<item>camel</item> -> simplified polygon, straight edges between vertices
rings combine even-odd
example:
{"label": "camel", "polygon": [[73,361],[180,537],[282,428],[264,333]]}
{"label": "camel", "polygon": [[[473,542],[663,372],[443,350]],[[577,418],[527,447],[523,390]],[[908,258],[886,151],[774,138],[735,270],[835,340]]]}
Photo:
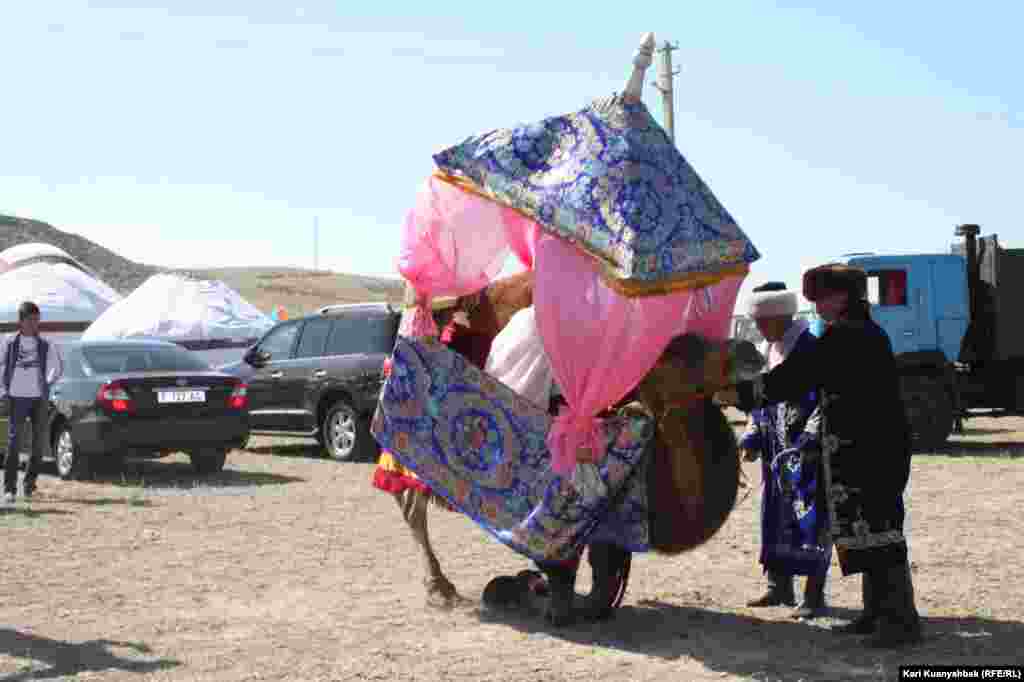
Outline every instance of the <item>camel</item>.
{"label": "camel", "polygon": [[[673,338],[654,368],[614,410],[621,414],[640,413],[656,421],[656,435],[650,446],[647,474],[651,544],[655,552],[671,555],[691,549],[710,539],[725,522],[734,505],[739,484],[740,466],[735,437],[721,410],[712,402],[712,395],[742,378],[757,374],[764,361],[749,342],[711,342],[693,334]],[[460,317],[463,336],[452,340],[451,347],[481,365],[491,342],[516,312],[532,304],[533,275],[530,271],[494,282],[477,295],[459,299],[454,308],[434,316],[440,327]],[[444,573],[430,542],[427,520],[430,499],[447,508],[447,502],[422,489],[412,488],[393,494],[424,560],[427,605],[449,609],[467,602]],[[587,597],[583,616],[593,619],[608,618],[623,595],[628,574],[628,553],[610,545],[596,544],[589,547],[595,587]],[[551,596],[546,618],[555,625],[567,624],[573,617],[572,607],[576,567],[545,567]]]}

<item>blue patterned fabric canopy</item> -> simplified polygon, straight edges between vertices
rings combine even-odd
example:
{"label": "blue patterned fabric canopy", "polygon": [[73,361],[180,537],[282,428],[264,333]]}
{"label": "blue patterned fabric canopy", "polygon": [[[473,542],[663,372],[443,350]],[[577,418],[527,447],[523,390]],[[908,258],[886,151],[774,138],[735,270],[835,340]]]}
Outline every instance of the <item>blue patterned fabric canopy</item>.
{"label": "blue patterned fabric canopy", "polygon": [[571,241],[604,263],[608,284],[628,295],[646,295],[711,284],[725,275],[743,273],[761,255],[642,104],[616,96],[595,102],[576,113],[548,118],[537,123],[474,136],[433,156],[440,173],[464,187],[524,213],[550,232]]}

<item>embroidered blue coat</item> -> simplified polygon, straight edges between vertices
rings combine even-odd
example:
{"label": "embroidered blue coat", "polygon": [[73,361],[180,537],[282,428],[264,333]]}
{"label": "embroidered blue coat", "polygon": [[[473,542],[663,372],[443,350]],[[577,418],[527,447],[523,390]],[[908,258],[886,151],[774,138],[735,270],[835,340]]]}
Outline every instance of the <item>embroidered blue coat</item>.
{"label": "embroidered blue coat", "polygon": [[[810,390],[795,399],[753,410],[746,432],[740,440],[740,447],[759,456],[762,463],[761,548],[760,560],[765,570],[780,575],[804,575],[823,576],[827,571],[831,558],[831,544],[828,534],[828,513],[824,502],[820,458],[818,392]],[[805,322],[797,321],[775,347],[784,358],[809,353],[817,341]],[[770,346],[763,348],[772,367],[779,361],[767,352]]]}

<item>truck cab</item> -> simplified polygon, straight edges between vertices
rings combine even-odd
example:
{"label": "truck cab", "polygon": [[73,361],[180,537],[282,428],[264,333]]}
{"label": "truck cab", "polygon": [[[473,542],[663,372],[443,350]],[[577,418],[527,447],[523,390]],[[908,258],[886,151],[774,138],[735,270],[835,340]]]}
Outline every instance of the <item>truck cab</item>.
{"label": "truck cab", "polygon": [[923,360],[936,354],[941,355],[941,362],[952,363],[958,361],[961,345],[970,321],[966,265],[963,257],[950,254],[924,254],[900,256],[874,256],[858,255],[847,259],[848,264],[862,269],[868,274],[868,295],[872,317],[889,335],[895,354],[906,361],[916,358]]}
{"label": "truck cab", "polygon": [[990,416],[1024,414],[1024,321],[1015,314],[1024,284],[1024,249],[1001,248],[996,234],[981,238],[979,225],[958,225],[955,234],[964,239],[945,254],[878,255],[861,253],[845,256],[842,261],[865,271],[872,318],[887,332],[899,364],[902,394],[916,445],[923,448],[942,447],[956,424],[983,411]]}

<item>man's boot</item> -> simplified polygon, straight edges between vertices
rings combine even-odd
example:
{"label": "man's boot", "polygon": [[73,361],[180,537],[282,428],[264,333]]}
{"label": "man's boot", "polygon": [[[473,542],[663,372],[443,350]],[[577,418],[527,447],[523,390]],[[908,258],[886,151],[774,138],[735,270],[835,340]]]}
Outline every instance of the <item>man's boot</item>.
{"label": "man's boot", "polygon": [[544,617],[552,626],[559,627],[570,624],[573,619],[573,604],[575,595],[576,567],[568,567],[564,565],[544,565],[543,570],[547,578],[550,600]]}
{"label": "man's boot", "polygon": [[922,637],[922,631],[919,614],[916,609],[912,580],[909,562],[904,562],[895,566],[888,567],[881,572],[884,577],[884,592],[878,600],[879,610],[878,627],[873,637],[869,640],[868,645],[874,648],[894,648],[920,642]]}
{"label": "man's boot", "polygon": [[873,633],[876,628],[878,591],[875,587],[874,583],[876,579],[870,571],[866,571],[861,574],[863,610],[859,617],[846,625],[833,627],[832,632],[838,634],[848,634],[865,635]]}
{"label": "man's boot", "polygon": [[767,591],[760,597],[747,603],[747,607],[762,607],[786,605],[795,607],[796,603],[792,576],[779,573],[770,570],[767,572],[768,586]]}
{"label": "man's boot", "polygon": [[794,613],[794,617],[801,620],[811,620],[825,615],[827,609],[824,590],[826,578],[823,574],[822,576],[808,576],[806,580],[804,595],[802,603]]}
{"label": "man's boot", "polygon": [[584,617],[591,621],[605,620],[613,616],[617,599],[624,588],[624,583],[628,576],[628,567],[631,556],[629,552],[615,545],[604,543],[594,543],[588,547],[588,558],[592,571],[592,588],[585,601]]}

